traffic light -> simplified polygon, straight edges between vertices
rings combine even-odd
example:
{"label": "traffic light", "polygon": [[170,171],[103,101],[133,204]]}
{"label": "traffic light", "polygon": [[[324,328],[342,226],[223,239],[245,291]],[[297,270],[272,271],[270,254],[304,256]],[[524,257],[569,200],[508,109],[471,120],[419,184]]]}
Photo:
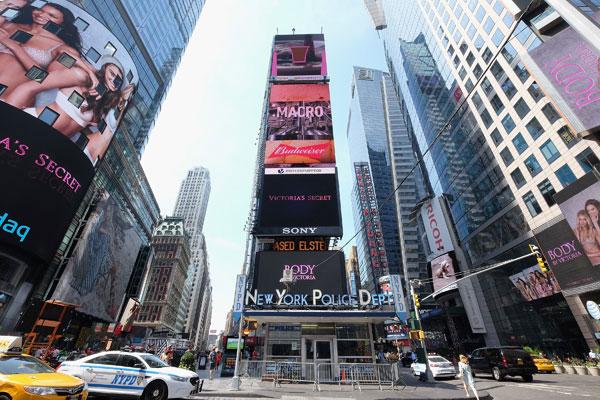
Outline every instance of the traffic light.
{"label": "traffic light", "polygon": [[411,330],[409,333],[409,338],[413,340],[423,340],[425,339],[425,335],[423,330]]}
{"label": "traffic light", "polygon": [[536,259],[542,273],[546,273],[550,270],[549,269],[548,265],[539,249],[536,245],[530,244],[529,245],[530,252],[536,256]]}
{"label": "traffic light", "polygon": [[415,293],[414,295],[413,293],[413,298],[415,306],[415,308],[420,308],[420,302],[419,295]]}

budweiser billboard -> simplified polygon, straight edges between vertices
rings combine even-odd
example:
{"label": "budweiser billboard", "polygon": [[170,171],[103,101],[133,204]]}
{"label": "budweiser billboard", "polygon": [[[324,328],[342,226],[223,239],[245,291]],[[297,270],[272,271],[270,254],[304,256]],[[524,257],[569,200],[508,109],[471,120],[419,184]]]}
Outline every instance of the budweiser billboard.
{"label": "budweiser billboard", "polygon": [[330,167],[335,167],[335,157],[334,144],[333,140],[317,140],[313,141],[293,140],[286,140],[284,141],[270,141],[266,142],[265,155],[265,167],[270,168],[301,166]]}

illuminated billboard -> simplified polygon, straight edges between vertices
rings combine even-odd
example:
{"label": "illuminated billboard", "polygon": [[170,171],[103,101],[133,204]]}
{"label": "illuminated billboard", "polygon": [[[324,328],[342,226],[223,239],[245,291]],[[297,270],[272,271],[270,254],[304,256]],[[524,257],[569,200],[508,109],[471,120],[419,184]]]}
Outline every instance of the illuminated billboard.
{"label": "illuminated billboard", "polygon": [[297,35],[276,35],[274,39],[273,52],[271,70],[271,79],[276,81],[303,80],[325,80],[327,73],[327,68],[324,38],[324,34],[299,34]]}
{"label": "illuminated billboard", "polygon": [[127,285],[135,263],[136,258],[142,242],[132,222],[123,214],[115,200],[110,197],[108,193],[103,192],[94,210],[88,218],[83,234],[63,273],[59,282],[51,298],[72,304],[78,304],[77,311],[90,315],[108,322],[116,321],[117,317],[125,296]]}
{"label": "illuminated billboard", "polygon": [[340,209],[336,174],[302,174],[292,175],[282,174],[280,175],[264,175],[263,181],[259,219],[254,231],[255,235],[286,236],[342,236]]}
{"label": "illuminated billboard", "polygon": [[519,291],[521,295],[526,301],[530,301],[550,296],[554,294],[560,293],[561,289],[552,271],[545,273],[541,272],[539,266],[533,266],[513,275],[509,276],[510,280]]}
{"label": "illuminated billboard", "polygon": [[[529,52],[520,55],[524,60],[544,92],[554,100],[575,131],[583,136],[591,135],[598,131],[600,126],[600,95],[598,69],[598,59],[600,55],[596,47],[589,43],[589,38],[583,38],[573,27],[568,27],[550,38],[540,45]],[[592,17],[596,23],[600,22],[600,13],[596,12]]]}
{"label": "illuminated billboard", "polygon": [[97,163],[103,158],[120,122],[123,118],[137,82],[137,71],[126,49],[108,29],[80,8],[66,0],[12,1],[9,8],[1,7],[0,27],[7,35],[0,47],[0,183],[11,190],[0,198],[0,218],[5,215],[5,223],[16,224],[10,235],[0,234],[0,244],[32,254],[46,261],[51,259],[90,183]]}
{"label": "illuminated billboard", "polygon": [[267,141],[265,149],[265,167],[270,168],[293,167],[335,167],[335,152],[333,140],[315,140],[311,141],[301,140],[287,140],[283,141]]}
{"label": "illuminated billboard", "polygon": [[431,261],[431,267],[434,291],[437,292],[449,291],[457,288],[457,286],[451,284],[456,281],[456,278],[453,259],[449,254],[445,254],[436,258]]}

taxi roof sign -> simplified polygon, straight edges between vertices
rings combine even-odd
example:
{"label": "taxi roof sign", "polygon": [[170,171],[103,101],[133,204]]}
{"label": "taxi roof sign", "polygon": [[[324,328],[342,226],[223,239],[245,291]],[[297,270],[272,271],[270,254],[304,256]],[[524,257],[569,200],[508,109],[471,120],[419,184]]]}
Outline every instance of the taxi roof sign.
{"label": "taxi roof sign", "polygon": [[22,338],[19,336],[0,336],[0,353],[4,353],[9,351],[10,350],[16,348],[21,348],[22,344]]}

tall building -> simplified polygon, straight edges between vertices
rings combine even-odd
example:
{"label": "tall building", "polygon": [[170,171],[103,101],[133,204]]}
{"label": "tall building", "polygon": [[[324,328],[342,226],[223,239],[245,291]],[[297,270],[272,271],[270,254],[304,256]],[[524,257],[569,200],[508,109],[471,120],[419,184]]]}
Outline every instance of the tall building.
{"label": "tall building", "polygon": [[[447,206],[459,246],[464,253],[463,268],[470,269],[512,259],[529,252],[528,244],[537,239],[543,248],[542,235],[563,217],[554,196],[589,172],[598,159],[600,148],[596,142],[579,138],[573,129],[573,121],[560,116],[568,114],[565,106],[544,95],[541,75],[532,76],[531,55],[542,45],[547,49],[569,24],[542,0],[526,10],[513,1],[461,1],[449,0],[413,2],[408,0],[365,1],[382,39],[394,88],[403,100],[403,111],[412,126],[432,190],[432,197],[441,198]],[[517,278],[533,272],[535,258],[521,260],[471,279],[484,323],[480,332],[488,345],[534,345],[553,351],[583,352],[592,346],[591,333],[581,317],[582,301],[573,291],[538,293],[533,297],[517,289]],[[591,14],[598,11],[597,2],[580,1],[579,11]]]}
{"label": "tall building", "polygon": [[161,333],[180,334],[184,332],[185,324],[185,314],[181,312],[181,304],[185,302],[185,282],[190,268],[190,258],[189,237],[185,229],[183,219],[178,217],[166,217],[161,220],[155,230],[151,243],[154,254],[144,286],[141,301],[141,308],[136,325],[153,329],[155,333]]}
{"label": "tall building", "polygon": [[361,232],[356,238],[361,287],[374,291],[379,285],[378,278],[391,274],[399,274],[407,279],[424,278],[426,274],[426,262],[424,252],[420,245],[417,223],[410,215],[417,204],[426,194],[421,174],[410,175],[396,196],[390,197],[399,179],[403,179],[416,161],[408,126],[400,110],[400,102],[389,75],[377,70],[354,66],[352,93],[347,134],[350,152],[350,158],[355,174],[353,189],[353,208],[356,229]]}
{"label": "tall building", "polygon": [[189,171],[186,177],[182,182],[174,210],[173,215],[183,218],[186,231],[190,236],[191,266],[188,281],[190,293],[190,301],[186,305],[185,330],[196,342],[196,347],[205,337],[205,330],[209,328],[210,320],[206,320],[206,310],[210,303],[210,275],[208,257],[205,240],[202,230],[205,218],[211,189],[209,170],[200,166]]}

